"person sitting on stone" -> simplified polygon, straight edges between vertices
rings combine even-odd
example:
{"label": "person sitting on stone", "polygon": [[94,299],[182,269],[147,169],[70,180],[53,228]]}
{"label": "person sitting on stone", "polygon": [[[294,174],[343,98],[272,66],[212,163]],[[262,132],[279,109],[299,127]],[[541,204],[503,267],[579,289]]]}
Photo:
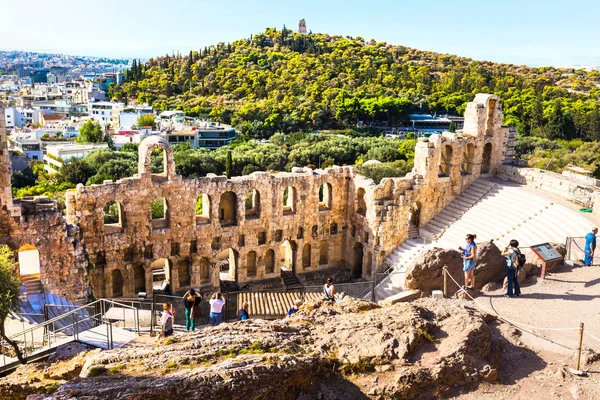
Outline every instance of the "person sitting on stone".
{"label": "person sitting on stone", "polygon": [[324,299],[328,301],[335,301],[335,289],[333,285],[333,279],[330,277],[328,277],[326,283],[323,288],[324,294]]}
{"label": "person sitting on stone", "polygon": [[295,313],[298,312],[299,308],[302,304],[302,302],[300,299],[296,299],[294,302],[294,303],[290,308],[287,313],[287,316],[290,317]]}
{"label": "person sitting on stone", "polygon": [[584,258],[584,266],[591,266],[593,262],[594,254],[596,247],[596,236],[598,232],[598,228],[594,227],[592,231],[585,236],[586,240],[584,250],[585,255]]}
{"label": "person sitting on stone", "polygon": [[336,295],[336,303],[341,303],[346,296],[346,292],[342,292]]}
{"label": "person sitting on stone", "polygon": [[173,335],[173,323],[174,319],[175,311],[170,303],[163,303],[163,310],[161,318],[161,334],[163,338]]}
{"label": "person sitting on stone", "polygon": [[249,304],[248,302],[244,302],[242,306],[239,311],[238,309],[237,318],[240,321],[244,321],[248,319],[249,317],[248,308],[249,310]]}

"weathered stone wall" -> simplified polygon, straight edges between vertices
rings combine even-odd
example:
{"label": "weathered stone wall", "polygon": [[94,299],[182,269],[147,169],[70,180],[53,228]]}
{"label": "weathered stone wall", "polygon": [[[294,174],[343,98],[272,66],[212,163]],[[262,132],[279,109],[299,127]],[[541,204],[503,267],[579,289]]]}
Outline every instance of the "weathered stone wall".
{"label": "weathered stone wall", "polygon": [[500,178],[508,180],[556,194],[568,200],[574,201],[582,205],[593,207],[597,211],[596,209],[600,209],[600,188],[596,179],[576,174],[571,174],[565,171],[561,174],[541,169],[503,165],[498,168],[497,174]]}
{"label": "weathered stone wall", "polygon": [[[403,178],[385,178],[378,186],[349,167],[336,167],[325,170],[294,168],[291,173],[272,174],[261,172],[230,179],[220,176],[184,180],[176,174],[172,151],[161,137],[149,137],[140,144],[138,172],[134,177],[87,187],[80,185],[66,195],[67,214],[66,221],[57,214],[54,204],[40,199],[23,200],[19,205],[24,211],[18,224],[12,227],[11,240],[15,243],[32,243],[40,250],[43,280],[47,287],[71,298],[83,298],[90,283],[97,297],[133,296],[140,291],[153,292],[153,272],[166,266],[168,277],[174,291],[191,286],[207,289],[220,286],[220,265],[228,261],[231,278],[240,286],[280,280],[284,269],[308,278],[320,275],[333,268],[345,268],[368,279],[381,272],[386,255],[407,238],[409,227],[424,225],[482,174],[494,174],[502,161],[505,128],[501,127],[502,115],[500,102],[496,96],[479,94],[467,108],[464,132],[430,136],[417,142],[414,170]],[[163,174],[150,173],[150,154],[157,149],[164,152]],[[152,219],[152,201],[163,198],[167,208],[163,218]],[[113,202],[117,203],[118,219],[104,224],[104,207]],[[201,212],[197,215],[197,200],[203,198]],[[13,199],[1,199],[4,208]],[[1,167],[10,162],[2,158]]]}

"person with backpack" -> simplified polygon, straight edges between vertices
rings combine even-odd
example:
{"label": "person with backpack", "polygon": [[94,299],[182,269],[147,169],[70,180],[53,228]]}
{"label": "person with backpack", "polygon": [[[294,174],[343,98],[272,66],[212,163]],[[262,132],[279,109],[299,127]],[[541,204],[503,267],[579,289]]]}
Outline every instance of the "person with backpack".
{"label": "person with backpack", "polygon": [[190,288],[183,296],[184,301],[186,324],[186,331],[195,331],[195,320],[200,317],[200,310],[199,306],[202,299],[202,296],[197,293],[194,288]]}
{"label": "person with backpack", "polygon": [[513,292],[516,297],[521,295],[520,286],[518,280],[518,271],[525,263],[525,257],[518,248],[519,242],[514,239],[510,241],[509,246],[504,249],[502,256],[506,257],[507,261],[506,273],[507,275],[508,287],[507,292],[503,297],[513,297]]}

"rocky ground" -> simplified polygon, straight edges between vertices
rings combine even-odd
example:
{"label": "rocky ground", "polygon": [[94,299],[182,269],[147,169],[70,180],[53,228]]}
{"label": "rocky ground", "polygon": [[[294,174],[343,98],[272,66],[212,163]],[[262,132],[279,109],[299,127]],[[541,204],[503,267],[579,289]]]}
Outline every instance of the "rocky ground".
{"label": "rocky ground", "polygon": [[42,364],[25,366],[10,376],[0,380],[0,395],[8,399],[177,399],[186,398],[237,399],[365,399],[370,398],[393,399],[424,399],[448,397],[459,387],[498,380],[503,354],[520,348],[512,343],[506,326],[489,315],[480,313],[466,301],[421,299],[411,303],[382,308],[367,302],[350,299],[343,304],[307,304],[292,318],[271,322],[256,320],[227,324],[176,337],[171,343],[158,347],[143,340],[124,349],[82,353],[58,365]]}
{"label": "rocky ground", "polygon": [[[493,313],[510,316],[518,322],[551,327],[571,326],[583,318],[592,333],[597,334],[598,269],[561,266],[544,281],[534,276],[525,278],[522,298],[503,299],[501,285],[491,285],[492,291],[478,292],[477,304],[470,300],[421,298],[413,302],[386,307],[350,298],[339,304],[306,304],[294,317],[277,321],[252,320],[204,328],[195,333],[178,335],[166,345],[157,346],[153,338],[142,336],[125,349],[104,351],[81,348],[62,349],[56,360],[24,366],[10,376],[0,379],[0,399],[58,400],[85,399],[179,399],[183,398],[332,400],[341,399],[419,399],[452,398],[463,400],[536,399],[600,399],[600,356],[591,350],[584,353],[583,369],[587,371],[587,377],[574,376],[568,369],[574,365],[573,350],[576,345],[576,332],[524,332],[496,318]],[[598,349],[587,337],[583,347]]]}

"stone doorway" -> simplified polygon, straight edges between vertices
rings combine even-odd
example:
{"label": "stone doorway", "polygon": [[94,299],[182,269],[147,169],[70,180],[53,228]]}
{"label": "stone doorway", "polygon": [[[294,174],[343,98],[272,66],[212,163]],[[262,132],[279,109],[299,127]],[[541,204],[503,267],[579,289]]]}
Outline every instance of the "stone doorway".
{"label": "stone doorway", "polygon": [[219,275],[221,281],[230,281],[237,282],[237,270],[238,256],[236,251],[230,248],[225,250],[224,250],[217,255],[217,259],[219,267]]}
{"label": "stone doorway", "polygon": [[296,266],[297,246],[295,242],[287,240],[282,243],[280,250],[281,262],[281,269],[283,273],[283,271],[295,273],[296,271]]}
{"label": "stone doorway", "polygon": [[487,143],[484,147],[483,152],[481,170],[481,174],[485,174],[490,173],[491,165],[492,145],[491,143]]}
{"label": "stone doorway", "polygon": [[169,260],[165,258],[161,258],[153,262],[150,266],[151,279],[152,289],[154,291],[160,290],[166,292],[170,292],[172,283],[171,276],[171,271],[170,264]]}
{"label": "stone doorway", "polygon": [[362,275],[363,261],[363,245],[360,243],[355,243],[354,248],[354,257],[353,274],[356,279]]}

